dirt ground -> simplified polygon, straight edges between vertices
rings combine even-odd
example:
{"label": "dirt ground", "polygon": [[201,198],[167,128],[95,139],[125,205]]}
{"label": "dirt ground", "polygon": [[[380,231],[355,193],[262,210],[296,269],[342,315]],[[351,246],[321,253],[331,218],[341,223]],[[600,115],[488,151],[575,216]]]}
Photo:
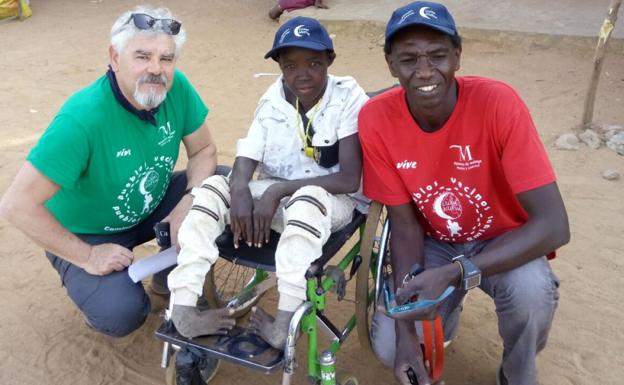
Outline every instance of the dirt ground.
{"label": "dirt ground", "polygon": [[[542,385],[621,384],[624,371],[623,287],[621,283],[624,264],[624,181],[605,181],[600,174],[609,167],[624,174],[624,158],[605,148],[572,152],[553,150],[552,141],[579,122],[592,63],[593,44],[584,41],[477,34],[465,40],[461,73],[495,77],[513,85],[528,104],[555,167],[570,219],[573,240],[560,251],[552,266],[562,281],[560,302],[547,347],[537,358]],[[154,297],[154,311],[141,329],[126,338],[112,339],[87,329],[79,313],[66,294],[40,248],[5,222],[0,222],[0,306],[0,385],[63,384],[164,384],[164,370],[159,367],[161,343],[153,336],[165,303]],[[67,97],[105,72],[107,61],[108,34],[114,19],[136,1],[108,0],[33,1],[34,16],[26,21],[0,24],[0,193],[5,191],[33,145]],[[273,0],[201,1],[167,2],[188,30],[188,41],[179,64],[211,109],[208,121],[218,144],[220,163],[232,164],[236,140],[246,132],[259,97],[273,80],[272,76],[253,78],[255,73],[279,71],[275,63],[262,57],[271,44],[277,25],[265,16]],[[445,375],[447,384],[493,384],[502,352],[493,306],[485,295],[475,291],[468,299],[458,339],[447,349]],[[330,24],[338,57],[330,72],[353,75],[365,89],[372,90],[392,84],[379,45],[382,29],[371,24]],[[624,52],[620,43],[606,58],[596,104],[595,122],[624,125]],[[394,384],[390,370],[361,354],[354,334],[338,355],[339,373],[355,373],[362,384]],[[225,363],[212,383],[216,384],[275,384],[280,382],[280,374],[264,376]],[[343,301],[335,310],[342,315],[353,311],[353,303]],[[296,383],[304,384],[305,363],[300,365]],[[139,251],[142,256],[154,250],[152,245]]]}

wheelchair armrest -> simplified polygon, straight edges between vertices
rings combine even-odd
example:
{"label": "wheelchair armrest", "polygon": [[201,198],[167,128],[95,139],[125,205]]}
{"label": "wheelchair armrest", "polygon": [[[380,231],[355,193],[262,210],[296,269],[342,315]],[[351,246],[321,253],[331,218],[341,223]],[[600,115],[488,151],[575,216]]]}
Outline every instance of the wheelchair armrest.
{"label": "wheelchair armrest", "polygon": [[167,249],[167,248],[171,247],[170,228],[170,222],[159,222],[154,225],[155,236],[157,243],[161,250]]}

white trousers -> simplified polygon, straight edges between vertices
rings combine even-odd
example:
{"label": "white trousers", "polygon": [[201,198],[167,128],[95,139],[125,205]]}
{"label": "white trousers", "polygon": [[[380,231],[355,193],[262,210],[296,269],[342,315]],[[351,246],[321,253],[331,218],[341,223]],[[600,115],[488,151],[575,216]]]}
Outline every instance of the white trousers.
{"label": "white trousers", "polygon": [[[306,299],[306,281],[304,275],[310,264],[322,254],[322,248],[332,232],[338,231],[351,221],[356,202],[347,195],[332,195],[319,186],[304,186],[295,192],[292,196],[282,199],[271,224],[272,229],[282,234],[275,255],[278,289],[280,296],[278,309],[286,311],[294,311],[299,304]],[[219,256],[215,241],[230,222],[229,208],[230,202],[229,179],[223,176],[215,175],[204,180],[201,187],[193,188],[193,206],[184,220],[178,234],[178,241],[181,248],[178,258],[178,266],[169,274],[168,284],[173,296],[172,300],[174,304],[195,306],[197,299],[202,293],[205,276]],[[257,201],[271,184],[279,181],[266,179],[250,182],[250,188],[253,199]]]}

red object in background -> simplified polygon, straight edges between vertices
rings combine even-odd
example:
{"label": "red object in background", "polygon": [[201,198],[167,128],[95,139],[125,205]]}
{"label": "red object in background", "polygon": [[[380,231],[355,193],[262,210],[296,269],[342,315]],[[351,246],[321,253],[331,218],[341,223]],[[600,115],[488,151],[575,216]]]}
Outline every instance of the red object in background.
{"label": "red object in background", "polygon": [[313,0],[279,0],[279,6],[284,10],[291,10],[305,8],[309,6],[313,6],[316,2]]}

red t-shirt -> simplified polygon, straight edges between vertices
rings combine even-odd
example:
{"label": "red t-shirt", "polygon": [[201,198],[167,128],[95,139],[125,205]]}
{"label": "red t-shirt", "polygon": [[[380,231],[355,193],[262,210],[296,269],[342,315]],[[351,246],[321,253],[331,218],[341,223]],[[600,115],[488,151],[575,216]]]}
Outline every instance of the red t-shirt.
{"label": "red t-shirt", "polygon": [[458,101],[448,121],[437,132],[427,133],[421,129],[410,114],[403,89],[399,86],[370,100],[361,110],[359,116],[359,133],[364,155],[363,172],[364,193],[368,197],[387,205],[400,205],[413,201],[419,211],[419,217],[428,236],[444,241],[458,243],[480,239],[490,239],[525,223],[528,217],[515,195],[556,181],[554,173],[526,106],[514,90],[503,82],[477,77],[458,77]]}

